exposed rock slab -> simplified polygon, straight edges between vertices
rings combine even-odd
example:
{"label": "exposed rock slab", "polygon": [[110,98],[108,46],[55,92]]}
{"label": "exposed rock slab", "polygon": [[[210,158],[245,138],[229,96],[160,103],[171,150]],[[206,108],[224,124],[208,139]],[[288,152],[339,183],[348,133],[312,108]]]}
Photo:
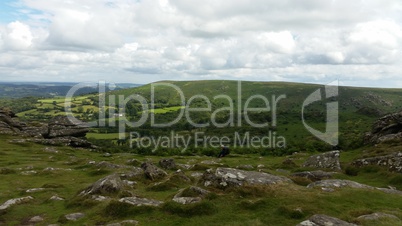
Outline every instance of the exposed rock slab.
{"label": "exposed rock slab", "polygon": [[119,201],[121,202],[130,204],[136,206],[155,206],[155,207],[159,206],[164,203],[161,201],[156,200],[152,199],[143,198],[135,197],[124,197],[126,198],[121,198]]}
{"label": "exposed rock slab", "polygon": [[181,190],[174,196],[172,200],[179,203],[183,204],[187,204],[196,203],[202,201],[202,197],[203,198],[210,193],[210,192],[206,190],[195,186],[190,186],[192,187],[186,188],[188,189],[193,193],[196,195],[190,197],[188,196],[184,196],[183,194],[186,189],[183,189]]}
{"label": "exposed rock slab", "polygon": [[316,155],[311,156],[304,162],[303,167],[322,168],[330,169],[335,170],[341,170],[339,159],[340,153],[337,149],[336,151],[332,151]]}
{"label": "exposed rock slab", "polygon": [[282,183],[291,183],[290,179],[285,177],[279,176],[274,175],[262,172],[250,171],[246,171],[238,169],[228,168],[217,168],[214,173],[212,170],[207,170],[204,174],[202,180],[205,186],[223,187],[234,186],[241,186],[245,184],[254,185],[268,185]]}
{"label": "exposed rock slab", "polygon": [[358,225],[354,224],[329,216],[321,214],[318,214],[314,215],[307,220],[300,223],[296,226],[356,226]]}
{"label": "exposed rock slab", "polygon": [[380,220],[382,218],[390,218],[400,220],[399,218],[394,215],[389,214],[380,212],[376,212],[378,213],[374,213],[360,216],[356,219],[363,220]]}
{"label": "exposed rock slab", "polygon": [[328,179],[330,180],[323,180],[314,182],[308,185],[307,188],[321,187],[324,188],[341,188],[346,187],[362,189],[374,189],[382,191],[389,194],[402,195],[402,191],[386,188],[379,188],[367,185],[352,181],[348,180],[332,179]]}
{"label": "exposed rock slab", "polygon": [[319,170],[315,171],[309,171],[297,172],[290,175],[293,177],[303,177],[311,180],[312,181],[316,181],[326,179],[330,179],[335,172],[327,172]]}
{"label": "exposed rock slab", "polygon": [[398,152],[389,155],[373,157],[355,160],[352,164],[353,165],[359,167],[361,167],[369,165],[376,165],[386,167],[391,171],[402,172],[402,152]]}
{"label": "exposed rock slab", "polygon": [[5,210],[14,205],[25,203],[31,201],[29,200],[33,200],[34,198],[30,196],[25,197],[12,199],[11,199],[7,201],[0,206],[0,211],[1,211]]}
{"label": "exposed rock slab", "polygon": [[366,134],[365,141],[367,143],[371,143],[373,144],[386,142],[391,141],[401,141],[402,139],[402,111],[399,112],[390,114],[384,116],[380,118],[375,122],[373,123],[372,130],[370,133]]}

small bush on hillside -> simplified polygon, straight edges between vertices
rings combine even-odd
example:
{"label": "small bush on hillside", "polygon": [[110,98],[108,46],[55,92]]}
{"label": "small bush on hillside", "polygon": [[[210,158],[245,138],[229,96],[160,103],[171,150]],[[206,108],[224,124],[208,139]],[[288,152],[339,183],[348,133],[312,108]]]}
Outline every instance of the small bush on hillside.
{"label": "small bush on hillside", "polygon": [[130,204],[116,201],[111,201],[105,208],[103,212],[107,216],[109,216],[113,218],[119,218],[135,216],[136,215],[145,213],[149,214],[150,213],[156,209],[156,207],[148,206],[134,206]]}
{"label": "small bush on hillside", "polygon": [[286,206],[279,206],[277,210],[278,214],[294,219],[301,219],[305,217],[307,215],[299,208],[293,208]]}
{"label": "small bush on hillside", "polygon": [[290,179],[296,184],[302,186],[306,186],[310,184],[311,183],[313,182],[309,179],[305,177],[291,177]]}
{"label": "small bush on hillside", "polygon": [[357,176],[359,172],[359,168],[350,165],[346,167],[345,170],[345,174],[351,176]]}
{"label": "small bush on hillside", "polygon": [[211,215],[217,212],[217,207],[211,202],[207,200],[197,203],[185,205],[177,203],[178,202],[170,201],[165,203],[162,208],[164,211],[172,214],[176,214],[183,217],[189,217],[205,215]]}

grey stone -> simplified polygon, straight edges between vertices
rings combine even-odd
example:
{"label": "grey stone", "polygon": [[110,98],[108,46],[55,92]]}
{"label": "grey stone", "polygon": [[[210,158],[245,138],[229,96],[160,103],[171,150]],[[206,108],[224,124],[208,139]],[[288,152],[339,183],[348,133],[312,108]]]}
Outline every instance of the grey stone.
{"label": "grey stone", "polygon": [[73,214],[69,214],[65,215],[65,218],[70,221],[76,221],[86,216],[85,215],[84,213],[71,213]]}
{"label": "grey stone", "polygon": [[1,211],[5,210],[14,205],[25,203],[31,201],[29,200],[33,200],[34,198],[30,196],[25,197],[12,199],[11,199],[7,201],[0,206],[0,211]]}
{"label": "grey stone", "polygon": [[141,166],[141,167],[144,171],[146,177],[152,180],[156,180],[161,179],[167,176],[167,173],[161,169],[152,164],[153,163],[148,162],[144,162]]}
{"label": "grey stone", "polygon": [[48,125],[49,131],[48,138],[63,137],[69,136],[76,137],[85,137],[86,133],[89,132],[88,126],[87,125],[77,121],[78,122],[71,122],[69,118],[65,116],[57,116],[55,117],[49,121]]}
{"label": "grey stone", "polygon": [[26,190],[26,193],[33,193],[40,192],[45,190],[45,188],[34,188]]}
{"label": "grey stone", "polygon": [[262,172],[250,171],[246,171],[237,169],[229,168],[217,168],[214,172],[210,169],[205,172],[202,179],[204,186],[222,187],[222,188],[230,186],[241,186],[245,184],[254,185],[266,185],[284,183],[291,183],[291,180],[285,177],[279,176],[274,175]]}
{"label": "grey stone", "polygon": [[255,168],[251,165],[240,165],[235,168],[246,170],[250,170]]}
{"label": "grey stone", "polygon": [[307,220],[300,223],[296,226],[356,226],[358,225],[354,224],[336,218],[321,214],[318,214],[314,215]]}
{"label": "grey stone", "polygon": [[380,220],[382,218],[390,218],[400,220],[399,218],[394,215],[378,212],[376,213],[374,213],[360,216],[356,219],[363,220]]}
{"label": "grey stone", "polygon": [[184,196],[183,195],[185,189],[181,189],[173,198],[172,200],[179,203],[183,204],[187,204],[199,202],[207,195],[210,193],[210,192],[204,189],[198,187],[192,186],[188,188],[186,189],[188,189],[192,191],[192,192],[196,194],[197,195],[192,197]]}
{"label": "grey stone", "polygon": [[290,175],[293,177],[303,177],[311,180],[312,181],[316,181],[326,179],[330,179],[335,172],[327,172],[319,170],[315,171],[309,171],[297,172]]}
{"label": "grey stone", "polygon": [[135,197],[123,197],[125,198],[121,198],[119,201],[123,203],[127,203],[136,206],[155,206],[155,207],[159,206],[164,203],[161,201],[151,199]]}
{"label": "grey stone", "polygon": [[43,217],[39,216],[35,216],[33,217],[28,221],[31,223],[38,223],[44,221]]}
{"label": "grey stone", "polygon": [[369,165],[375,165],[382,166],[387,168],[391,171],[402,172],[402,152],[397,152],[392,154],[383,156],[379,156],[355,160],[355,161],[351,164],[357,167],[361,167]]}
{"label": "grey stone", "polygon": [[159,166],[160,164],[161,168],[166,169],[176,169],[177,167],[175,162],[173,158],[172,160],[171,158],[169,159],[161,159],[159,162]]}
{"label": "grey stone", "polygon": [[55,195],[51,197],[50,200],[55,201],[63,201],[64,199],[56,195]]}
{"label": "grey stone", "polygon": [[79,194],[83,196],[88,195],[101,195],[117,193],[123,189],[124,184],[120,178],[117,174],[113,174],[106,177],[100,179],[86,189]]}
{"label": "grey stone", "polygon": [[348,180],[332,179],[328,179],[330,180],[325,180],[317,181],[312,183],[307,186],[309,188],[317,187],[334,188],[341,188],[346,187],[364,189],[374,189],[374,187],[358,183],[353,181]]}
{"label": "grey stone", "polygon": [[340,153],[337,149],[336,151],[332,151],[316,155],[311,156],[307,159],[303,165],[303,167],[322,168],[326,168],[334,170],[341,170],[339,159]]}
{"label": "grey stone", "polygon": [[372,130],[370,133],[366,134],[365,138],[365,142],[374,144],[386,142],[391,141],[401,141],[402,139],[402,111],[399,112],[390,114],[389,114],[382,117],[373,123]]}

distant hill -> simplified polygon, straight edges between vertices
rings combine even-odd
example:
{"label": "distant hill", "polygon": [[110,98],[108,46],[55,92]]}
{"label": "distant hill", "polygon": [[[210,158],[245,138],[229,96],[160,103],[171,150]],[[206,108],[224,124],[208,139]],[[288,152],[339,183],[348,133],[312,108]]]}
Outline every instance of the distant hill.
{"label": "distant hill", "polygon": [[[69,83],[47,82],[0,82],[0,98],[10,98],[33,97],[46,97],[61,96],[65,96],[70,89],[78,83]],[[93,84],[93,86],[89,86],[81,89],[76,92],[76,95],[80,95],[92,93],[98,90],[96,84]],[[116,85],[116,89],[130,88],[140,86],[140,84],[122,83]]]}
{"label": "distant hill", "polygon": [[[143,134],[156,136],[167,135],[173,130],[183,134],[193,134],[197,132],[203,132],[208,135],[233,136],[235,132],[244,133],[248,131],[258,135],[265,135],[272,131],[277,135],[286,137],[288,146],[303,147],[304,150],[314,150],[327,148],[307,130],[305,124],[318,131],[325,132],[327,112],[327,104],[337,102],[339,111],[339,144],[344,148],[355,148],[363,145],[363,137],[365,133],[371,131],[371,124],[382,115],[402,110],[402,89],[367,88],[351,87],[337,87],[338,94],[327,98],[324,85],[281,82],[262,82],[209,80],[207,81],[163,81],[136,87],[109,91],[104,98],[106,105],[103,110],[107,123],[124,119],[135,122],[144,114],[148,115],[147,120],[140,128],[126,128],[128,132],[133,131],[139,131]],[[32,106],[15,110],[21,118],[31,120],[45,120],[64,113],[64,97],[58,97],[40,99]],[[98,94],[92,93],[74,98],[70,111],[84,121],[91,121],[98,120],[100,113]],[[156,124],[170,122],[179,116],[180,110],[187,107],[194,108],[205,108],[200,112],[191,111],[188,115],[193,123],[210,125],[200,128],[194,127],[189,121],[185,114],[173,125],[168,128],[160,129],[152,126],[150,114],[154,115]],[[120,112],[119,101],[122,96],[127,101],[129,96],[135,99],[127,102],[125,112]],[[244,108],[262,108],[268,105],[268,111],[259,110],[245,112]],[[257,128],[249,123],[246,119],[257,124],[268,123],[267,127]],[[117,128],[112,126],[104,128],[109,134],[116,133]],[[303,103],[310,98],[315,100],[303,107]],[[212,122],[216,122],[222,126],[214,126]]]}

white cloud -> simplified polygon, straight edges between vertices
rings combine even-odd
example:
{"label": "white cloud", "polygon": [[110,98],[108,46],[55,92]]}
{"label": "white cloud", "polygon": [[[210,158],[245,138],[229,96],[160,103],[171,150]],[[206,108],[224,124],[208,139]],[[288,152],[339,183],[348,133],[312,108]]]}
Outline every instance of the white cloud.
{"label": "white cloud", "polygon": [[331,1],[311,0],[294,1],[258,0],[219,1],[209,0],[199,2],[184,0],[154,0],[142,1],[130,0],[100,1],[86,0],[21,0],[15,14],[20,16],[18,21],[0,25],[0,77],[17,80],[29,74],[33,80],[97,80],[101,79],[122,82],[144,83],[164,79],[198,79],[202,78],[258,80],[274,80],[324,82],[335,77],[343,78],[352,85],[367,79],[380,86],[382,78],[401,80],[399,74],[402,55],[402,3],[397,0],[377,0],[357,1],[335,0]]}

